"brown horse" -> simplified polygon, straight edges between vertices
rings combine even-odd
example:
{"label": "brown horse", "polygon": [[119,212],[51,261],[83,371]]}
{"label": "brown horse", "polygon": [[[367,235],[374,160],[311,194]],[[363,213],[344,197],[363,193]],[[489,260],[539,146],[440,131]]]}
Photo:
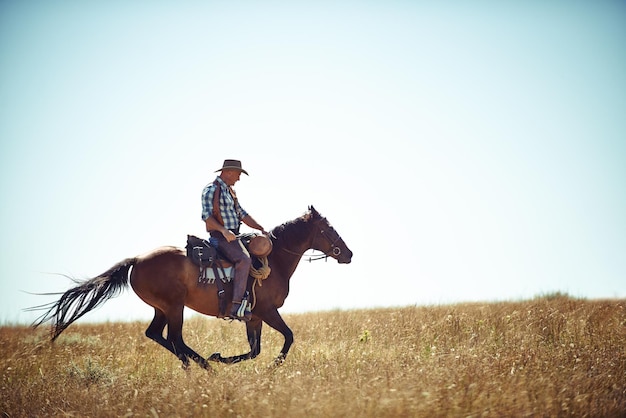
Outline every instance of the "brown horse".
{"label": "brown horse", "polygon": [[[52,320],[52,337],[53,341],[73,322],[120,292],[129,282],[137,295],[155,309],[155,315],[145,334],[177,356],[186,368],[190,358],[204,368],[210,368],[208,361],[184,343],[182,333],[184,305],[204,315],[219,316],[216,284],[199,285],[198,280],[199,269],[186,255],[185,251],[174,247],[162,247],[142,256],[125,259],[97,277],[85,281],[64,293],[58,301],[35,308],[47,310],[34,325],[36,327],[47,321]],[[343,240],[326,219],[311,206],[305,215],[274,228],[270,234],[274,251],[267,257],[271,272],[262,285],[255,288],[256,301],[252,313],[252,319],[246,323],[247,336],[251,350],[247,353],[231,357],[223,357],[218,353],[212,354],[208,360],[226,363],[232,363],[254,358],[261,352],[261,329],[264,322],[284,336],[284,344],[276,362],[283,362],[293,342],[293,334],[278,312],[289,293],[289,282],[303,254],[309,249],[318,250],[342,263],[351,263],[352,253]],[[167,325],[167,336],[162,335]],[[231,300],[231,294],[226,294],[227,300]],[[130,280],[128,274],[131,267]]]}

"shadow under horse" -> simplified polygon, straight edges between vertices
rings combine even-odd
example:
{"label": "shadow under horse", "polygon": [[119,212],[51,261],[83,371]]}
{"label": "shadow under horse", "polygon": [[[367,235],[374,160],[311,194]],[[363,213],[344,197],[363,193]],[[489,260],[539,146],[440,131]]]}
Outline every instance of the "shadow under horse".
{"label": "shadow under horse", "polygon": [[[35,328],[48,321],[52,321],[52,342],[56,339],[68,326],[88,312],[115,296],[130,284],[138,296],[155,310],[155,316],[144,334],[177,356],[187,369],[190,359],[206,369],[210,369],[208,361],[185,344],[182,334],[183,322],[183,311],[185,306],[205,315],[219,316],[219,305],[216,284],[199,285],[198,280],[199,269],[186,255],[184,250],[174,247],[161,247],[145,255],[125,259],[97,277],[81,282],[75,287],[63,293],[59,300],[33,309],[46,309],[45,313],[34,323]],[[328,221],[311,206],[303,216],[278,226],[271,231],[273,249],[267,260],[272,273],[255,290],[256,299],[252,313],[252,319],[246,323],[247,338],[250,345],[250,352],[232,357],[223,357],[218,353],[212,354],[208,360],[226,363],[233,363],[257,357],[261,351],[261,334],[263,322],[281,333],[284,338],[284,344],[275,362],[279,363],[284,360],[293,342],[293,334],[278,311],[289,294],[289,281],[305,252],[310,249],[318,250],[342,264],[351,262],[352,252]],[[164,337],[165,326],[168,334]]]}

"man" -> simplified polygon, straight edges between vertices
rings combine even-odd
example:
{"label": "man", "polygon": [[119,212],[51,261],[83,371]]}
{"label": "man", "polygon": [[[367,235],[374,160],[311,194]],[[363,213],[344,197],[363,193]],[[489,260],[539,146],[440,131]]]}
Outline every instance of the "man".
{"label": "man", "polygon": [[242,299],[245,292],[251,261],[249,254],[237,236],[242,221],[248,226],[265,234],[267,233],[241,206],[232,187],[240,178],[241,173],[248,175],[247,171],[243,169],[240,161],[227,159],[223,162],[223,167],[215,172],[221,172],[214,182],[207,185],[202,192],[202,218],[205,222],[207,231],[210,235],[218,240],[218,250],[234,264],[235,271],[232,306],[230,314],[231,318],[246,321],[250,320],[251,314],[249,310],[242,309]]}

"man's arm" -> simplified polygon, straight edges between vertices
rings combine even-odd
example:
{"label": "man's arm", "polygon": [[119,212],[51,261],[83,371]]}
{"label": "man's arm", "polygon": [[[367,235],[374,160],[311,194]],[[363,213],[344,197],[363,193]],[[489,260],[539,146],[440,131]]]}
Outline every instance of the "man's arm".
{"label": "man's arm", "polygon": [[242,220],[246,225],[254,229],[256,229],[260,231],[264,234],[266,235],[267,233],[261,225],[249,215],[246,215]]}
{"label": "man's arm", "polygon": [[227,229],[221,224],[211,215],[205,221],[206,228],[207,232],[213,231],[217,231],[221,233],[225,237],[228,242],[231,242],[236,239],[236,235],[231,231]]}

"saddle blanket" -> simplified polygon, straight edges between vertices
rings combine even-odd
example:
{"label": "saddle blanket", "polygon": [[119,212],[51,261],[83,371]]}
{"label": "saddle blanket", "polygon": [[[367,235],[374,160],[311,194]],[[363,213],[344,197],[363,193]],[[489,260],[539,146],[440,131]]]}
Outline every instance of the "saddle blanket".
{"label": "saddle blanket", "polygon": [[[214,269],[210,267],[202,268],[202,273],[200,277],[199,276],[199,281],[211,284],[215,282],[216,278],[218,278],[223,281],[221,282],[228,283],[234,278],[235,272],[234,266],[229,266],[231,267],[219,268]],[[215,276],[217,271],[218,277]]]}

